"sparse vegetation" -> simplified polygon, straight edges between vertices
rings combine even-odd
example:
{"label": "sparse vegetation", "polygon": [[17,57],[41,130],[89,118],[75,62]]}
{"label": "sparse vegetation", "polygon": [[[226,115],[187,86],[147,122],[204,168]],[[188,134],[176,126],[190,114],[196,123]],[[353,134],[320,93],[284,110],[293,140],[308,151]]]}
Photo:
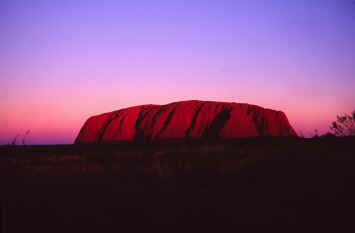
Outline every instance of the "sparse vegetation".
{"label": "sparse vegetation", "polygon": [[8,144],[8,145],[13,146],[15,146],[17,144],[17,140],[20,135],[18,133]]}
{"label": "sparse vegetation", "polygon": [[30,130],[27,130],[23,136],[22,141],[22,145],[24,145],[25,147],[26,143],[26,138],[27,136],[30,132]]}
{"label": "sparse vegetation", "polygon": [[330,127],[330,128],[334,135],[339,136],[355,136],[355,110],[354,110],[351,115],[347,114],[339,115],[337,117],[337,121],[332,122],[332,124]]}
{"label": "sparse vegetation", "polygon": [[65,228],[70,222],[70,228],[88,232],[104,230],[104,226],[121,229],[125,226],[141,225],[153,223],[204,227],[209,228],[208,222],[220,226],[232,227],[239,223],[302,223],[307,224],[314,223],[320,226],[326,222],[332,222],[338,225],[354,224],[352,215],[346,215],[355,208],[354,195],[355,159],[353,151],[353,137],[324,137],[315,138],[279,137],[242,139],[216,144],[211,143],[168,145],[135,145],[102,144],[92,145],[4,146],[0,148],[0,180],[3,188],[2,195],[10,197],[7,227],[14,232],[21,232],[29,228],[44,232],[53,231],[53,226],[60,232],[69,232]]}
{"label": "sparse vegetation", "polygon": [[[17,142],[18,138],[22,135],[18,134],[8,143],[9,146],[13,146],[17,145]],[[29,130],[28,130],[23,134],[22,141],[22,145],[25,146],[26,144],[26,138],[31,131]]]}

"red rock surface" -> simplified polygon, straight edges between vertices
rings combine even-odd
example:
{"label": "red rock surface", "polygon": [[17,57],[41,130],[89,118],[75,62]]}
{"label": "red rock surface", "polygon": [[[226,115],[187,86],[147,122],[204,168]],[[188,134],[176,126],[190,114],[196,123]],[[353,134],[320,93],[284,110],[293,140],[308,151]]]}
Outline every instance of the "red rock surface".
{"label": "red rock surface", "polygon": [[283,112],[263,108],[255,105],[234,103],[203,101],[192,100],[172,103],[165,105],[145,105],[132,107],[91,117],[86,121],[74,143],[90,143],[121,142],[125,141],[134,142],[144,142],[170,140],[207,139],[225,139],[245,137],[266,136],[297,136],[286,116]]}

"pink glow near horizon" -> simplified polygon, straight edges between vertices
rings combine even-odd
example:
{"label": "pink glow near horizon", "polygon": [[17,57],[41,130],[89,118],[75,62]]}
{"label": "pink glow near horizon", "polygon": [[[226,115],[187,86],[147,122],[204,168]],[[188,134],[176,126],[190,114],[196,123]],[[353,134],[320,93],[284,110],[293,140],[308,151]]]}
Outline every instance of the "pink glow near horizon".
{"label": "pink glow near horizon", "polygon": [[[218,101],[235,102],[256,104],[268,108],[284,111],[287,115],[290,122],[298,134],[302,134],[306,136],[312,136],[316,128],[320,133],[324,133],[328,131],[328,127],[335,118],[335,113],[341,113],[347,106],[340,106],[335,102],[331,105],[326,106],[311,100],[306,104],[296,104],[300,97],[287,98],[287,102],[283,101],[286,96],[278,96],[270,90],[268,91],[256,90],[252,87],[249,88],[245,87],[239,89],[239,98],[236,98],[234,92],[235,88],[226,88],[215,86],[208,89],[206,87],[202,90],[197,86],[181,88],[169,88],[162,92],[161,87],[153,88],[145,88],[131,87],[123,88],[105,87],[94,99],[87,90],[87,96],[82,93],[71,92],[61,96],[61,98],[52,100],[48,97],[54,94],[61,95],[58,90],[46,91],[37,97],[32,96],[31,102],[26,102],[20,99],[9,102],[7,109],[1,117],[1,125],[5,126],[0,135],[0,140],[5,143],[10,141],[16,134],[23,134],[28,130],[32,131],[27,137],[26,142],[33,144],[72,143],[86,119],[90,116],[134,105],[147,104],[164,104],[176,101],[195,99]],[[252,95],[247,93],[252,91],[259,92],[260,95]],[[24,96],[23,99],[29,99],[31,96]],[[92,92],[99,91],[93,87]],[[330,102],[332,98],[323,100]],[[137,93],[131,96],[130,93]]]}
{"label": "pink glow near horizon", "polygon": [[131,106],[146,104],[166,104],[172,102],[192,99],[255,104],[267,108],[284,111],[297,133],[313,137],[315,128],[320,133],[325,133],[337,114],[348,113],[355,109],[355,19],[355,6],[345,1],[330,0],[326,2],[319,0],[312,1],[304,0],[289,2],[273,0],[265,4],[258,1],[209,1],[195,0],[186,5],[176,1],[130,1],[122,3],[115,1],[78,1],[64,3],[60,1],[38,1],[33,5],[15,0],[0,2],[0,22],[4,23],[0,30],[0,144],[6,144],[18,134],[22,135],[28,130],[32,130],[25,141],[30,144],[72,143],[86,119],[90,116]]}

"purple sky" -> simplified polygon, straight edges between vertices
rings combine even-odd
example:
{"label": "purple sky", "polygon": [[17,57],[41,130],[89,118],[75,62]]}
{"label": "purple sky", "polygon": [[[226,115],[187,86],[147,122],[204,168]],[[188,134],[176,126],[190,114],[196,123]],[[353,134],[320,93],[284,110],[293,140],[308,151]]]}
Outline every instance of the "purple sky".
{"label": "purple sky", "polygon": [[27,140],[29,144],[72,143],[81,126],[89,116],[130,106],[150,103],[155,104],[164,104],[175,101],[193,99],[249,103],[284,111],[297,132],[312,137],[316,128],[321,133],[326,132],[330,123],[339,113],[349,113],[355,109],[355,3],[351,0],[243,0],[187,1],[161,0],[99,1],[39,0],[33,1],[1,0],[0,8],[0,144],[5,144],[18,134],[31,130]]}

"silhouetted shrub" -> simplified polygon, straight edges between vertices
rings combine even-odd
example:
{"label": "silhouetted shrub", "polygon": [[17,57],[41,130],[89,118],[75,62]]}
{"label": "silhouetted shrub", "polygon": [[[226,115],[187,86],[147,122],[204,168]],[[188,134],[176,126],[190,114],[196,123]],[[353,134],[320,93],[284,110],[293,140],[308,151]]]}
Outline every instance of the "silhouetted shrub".
{"label": "silhouetted shrub", "polygon": [[[18,134],[9,142],[8,141],[8,145],[13,146],[17,145],[17,142],[18,138],[22,135]],[[27,130],[23,135],[22,141],[22,145],[25,146],[26,144],[26,137],[30,132],[30,130]]]}
{"label": "silhouetted shrub", "polygon": [[354,136],[355,134],[355,109],[350,116],[349,114],[339,115],[337,117],[337,121],[332,122],[332,124],[330,127],[331,131],[337,136]]}
{"label": "silhouetted shrub", "polygon": [[321,138],[332,138],[336,137],[336,135],[332,133],[328,132],[328,133],[321,135]]}

